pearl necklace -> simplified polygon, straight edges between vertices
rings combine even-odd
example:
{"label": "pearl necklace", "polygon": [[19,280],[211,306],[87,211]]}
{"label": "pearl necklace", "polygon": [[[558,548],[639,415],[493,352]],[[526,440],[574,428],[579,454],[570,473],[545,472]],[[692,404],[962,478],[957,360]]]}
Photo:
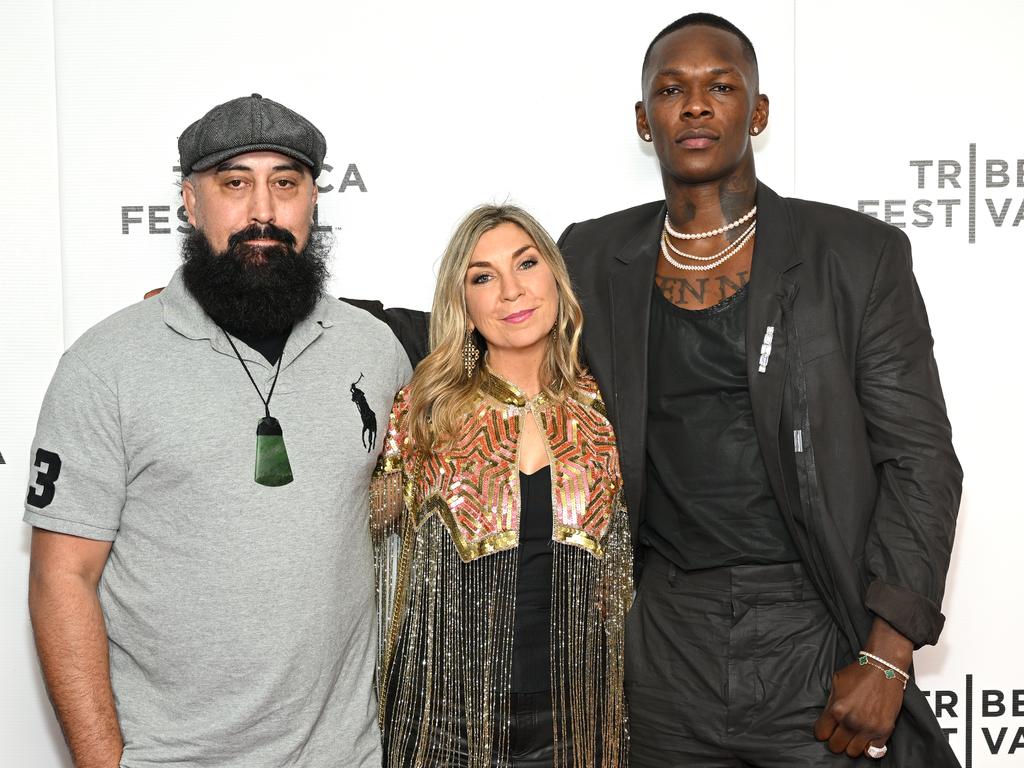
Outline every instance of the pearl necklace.
{"label": "pearl necklace", "polygon": [[685,240],[693,240],[710,238],[716,235],[721,234],[741,225],[755,215],[757,209],[756,205],[743,216],[735,221],[722,226],[714,230],[700,233],[680,233],[675,231],[671,225],[667,213],[665,219],[665,229],[669,235],[678,239]]}
{"label": "pearl necklace", "polygon": [[691,265],[682,264],[672,258],[666,245],[668,241],[668,232],[664,230],[661,239],[661,253],[670,264],[678,269],[686,271],[708,271],[724,263],[743,248],[756,231],[756,221],[754,226],[750,227],[741,238],[729,247],[722,257],[714,261],[703,264]]}
{"label": "pearl necklace", "polygon": [[[700,256],[684,252],[674,246],[669,238],[665,236],[665,241],[669,249],[674,253],[685,258],[697,261],[712,261],[722,256],[728,250],[733,247],[733,243],[727,244],[725,248],[714,254],[706,256]],[[756,226],[756,220],[741,234],[740,239],[747,236]]]}

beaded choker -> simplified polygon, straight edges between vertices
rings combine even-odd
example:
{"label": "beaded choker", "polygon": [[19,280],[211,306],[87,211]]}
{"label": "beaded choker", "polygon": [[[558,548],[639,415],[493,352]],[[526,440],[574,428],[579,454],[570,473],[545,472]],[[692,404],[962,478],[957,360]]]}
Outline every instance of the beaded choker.
{"label": "beaded choker", "polygon": [[[724,263],[741,250],[756,233],[756,220],[743,234],[740,238],[718,253],[708,257],[700,257],[684,253],[674,248],[669,240],[669,233],[666,221],[666,228],[663,232],[660,241],[661,252],[664,257],[671,265],[680,270],[687,271],[708,271]],[[697,264],[684,264],[674,259],[669,252],[670,248],[676,253],[687,258],[698,260],[704,262]]]}
{"label": "beaded choker", "polygon": [[756,213],[756,205],[740,218],[730,223],[724,225],[714,230],[698,233],[679,233],[672,227],[667,212],[665,219],[665,231],[672,237],[682,240],[691,240],[706,239],[724,233],[741,225],[753,217]]}

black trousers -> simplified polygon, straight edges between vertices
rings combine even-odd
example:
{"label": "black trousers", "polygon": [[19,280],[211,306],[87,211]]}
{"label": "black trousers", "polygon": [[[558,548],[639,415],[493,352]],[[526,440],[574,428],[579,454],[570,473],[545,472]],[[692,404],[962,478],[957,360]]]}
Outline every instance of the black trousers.
{"label": "black trousers", "polygon": [[705,768],[857,768],[880,765],[878,761],[835,755],[813,737],[813,725],[827,701],[837,660],[838,630],[798,563],[766,566],[739,566],[686,573],[650,550],[646,560],[626,629],[626,689],[631,721],[631,768],[694,766]]}
{"label": "black trousers", "polygon": [[[554,760],[553,721],[551,692],[536,693],[511,693],[509,743],[509,761],[499,763],[492,761],[492,765],[502,768],[551,768]],[[451,730],[460,734],[452,752],[444,764],[444,768],[465,768],[469,765],[465,722],[460,720]],[[414,755],[404,755],[398,760],[388,755],[385,759],[385,765],[413,766]],[[387,750],[388,742],[385,734],[384,745]]]}
{"label": "black trousers", "polygon": [[510,734],[510,765],[514,768],[550,768],[554,760],[554,727],[551,694],[549,690],[541,693],[512,693],[512,710]]}

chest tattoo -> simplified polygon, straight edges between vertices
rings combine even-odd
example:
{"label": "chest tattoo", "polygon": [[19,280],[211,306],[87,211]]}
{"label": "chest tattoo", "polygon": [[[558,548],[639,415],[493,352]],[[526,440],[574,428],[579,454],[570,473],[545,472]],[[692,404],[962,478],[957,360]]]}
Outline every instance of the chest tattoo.
{"label": "chest tattoo", "polygon": [[705,278],[671,277],[673,276],[656,275],[655,282],[664,297],[678,307],[689,309],[698,309],[713,306],[737,292],[749,282],[749,272],[739,271],[735,273]]}

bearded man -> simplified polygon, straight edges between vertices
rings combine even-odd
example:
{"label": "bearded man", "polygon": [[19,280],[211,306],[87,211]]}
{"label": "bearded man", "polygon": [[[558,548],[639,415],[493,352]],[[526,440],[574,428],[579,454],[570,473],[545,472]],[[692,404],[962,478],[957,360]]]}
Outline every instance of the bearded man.
{"label": "bearded man", "polygon": [[[378,450],[366,448],[367,419],[384,414],[411,372],[406,354],[387,327],[367,313],[324,295],[329,243],[311,229],[326,141],[310,121],[281,105],[255,94],[217,106],[183,132],[179,141],[184,203],[194,230],[183,243],[183,264],[159,296],[128,307],[90,329],[65,352],[47,393],[32,450],[33,470],[24,517],[33,529],[29,601],[38,652],[47,687],[75,764],[80,768],[344,766],[379,766],[380,752],[373,688],[376,627],[366,491]],[[365,399],[356,406],[351,389],[356,381]]]}

